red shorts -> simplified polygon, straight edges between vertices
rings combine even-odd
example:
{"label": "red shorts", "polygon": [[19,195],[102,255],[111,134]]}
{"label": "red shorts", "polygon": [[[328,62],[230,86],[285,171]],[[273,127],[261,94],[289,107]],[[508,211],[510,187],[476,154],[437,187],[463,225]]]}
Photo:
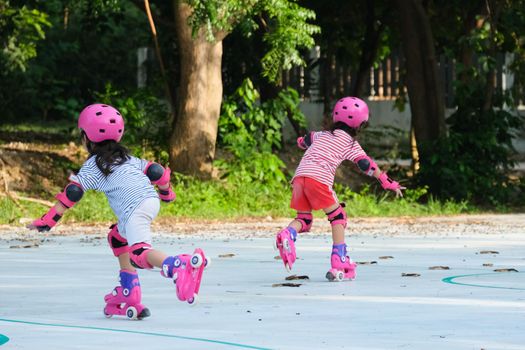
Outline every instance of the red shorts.
{"label": "red shorts", "polygon": [[305,177],[296,177],[292,183],[293,189],[290,207],[298,211],[305,211],[309,212],[313,210],[318,210],[327,208],[338,202],[337,198],[331,187],[325,184],[319,182],[311,178]]}

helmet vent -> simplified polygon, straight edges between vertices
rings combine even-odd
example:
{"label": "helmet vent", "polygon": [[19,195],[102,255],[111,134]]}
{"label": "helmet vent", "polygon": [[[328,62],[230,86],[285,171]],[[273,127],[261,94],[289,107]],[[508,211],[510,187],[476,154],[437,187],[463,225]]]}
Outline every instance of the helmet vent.
{"label": "helmet vent", "polygon": [[96,112],[96,116],[98,116],[102,115],[102,112],[98,111],[100,112]]}
{"label": "helmet vent", "polygon": [[347,106],[342,106],[342,108],[346,110],[347,108],[348,110]]}
{"label": "helmet vent", "polygon": [[106,105],[101,105],[101,107],[109,107]]}
{"label": "helmet vent", "polygon": [[100,134],[101,133],[105,133],[105,129],[99,129]]}
{"label": "helmet vent", "polygon": [[118,132],[121,133],[122,133],[122,129],[119,129]]}
{"label": "helmet vent", "polygon": [[110,123],[113,124],[115,124],[116,123],[115,119],[110,119]]}
{"label": "helmet vent", "polygon": [[338,115],[338,112],[335,112],[335,115]]}
{"label": "helmet vent", "polygon": [[348,118],[351,119],[354,117],[350,115],[349,114]]}
{"label": "helmet vent", "polygon": [[120,116],[121,114],[118,112],[115,113]]}
{"label": "helmet vent", "polygon": [[355,107],[359,108],[359,104],[356,103],[355,105],[354,103]]}

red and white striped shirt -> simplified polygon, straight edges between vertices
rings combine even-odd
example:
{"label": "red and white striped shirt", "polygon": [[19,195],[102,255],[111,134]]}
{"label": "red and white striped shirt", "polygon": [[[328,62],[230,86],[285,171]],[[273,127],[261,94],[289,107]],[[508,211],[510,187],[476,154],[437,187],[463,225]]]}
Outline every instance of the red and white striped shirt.
{"label": "red and white striped shirt", "polygon": [[336,129],[333,133],[329,131],[322,131],[311,133],[311,144],[306,151],[296,171],[294,178],[301,176],[312,178],[331,187],[333,184],[337,167],[345,160],[349,160],[355,163],[355,159],[366,154],[357,141],[352,138],[349,134],[342,130]]}

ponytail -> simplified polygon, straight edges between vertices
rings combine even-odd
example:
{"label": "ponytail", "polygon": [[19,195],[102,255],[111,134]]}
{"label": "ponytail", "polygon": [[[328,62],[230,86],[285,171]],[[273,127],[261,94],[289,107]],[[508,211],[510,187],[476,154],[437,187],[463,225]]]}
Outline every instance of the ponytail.
{"label": "ponytail", "polygon": [[96,143],[90,141],[83,131],[81,136],[85,138],[87,149],[91,156],[95,156],[95,162],[100,171],[107,177],[109,175],[113,172],[112,168],[122,164],[130,158],[130,153],[128,149],[117,142],[113,140],[106,140]]}

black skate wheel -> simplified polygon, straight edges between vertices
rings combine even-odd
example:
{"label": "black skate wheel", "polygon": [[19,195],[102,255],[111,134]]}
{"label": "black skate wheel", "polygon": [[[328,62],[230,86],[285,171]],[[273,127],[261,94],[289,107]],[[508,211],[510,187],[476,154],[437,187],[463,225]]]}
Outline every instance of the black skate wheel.
{"label": "black skate wheel", "polygon": [[334,281],[335,277],[330,271],[326,273],[326,276],[327,280],[331,282]]}
{"label": "black skate wheel", "polygon": [[106,310],[106,309],[104,306],[103,312],[105,317],[107,318],[111,318],[113,315],[108,313]]}
{"label": "black skate wheel", "polygon": [[146,318],[152,315],[151,314],[151,313],[149,309],[148,308],[144,308],[140,313],[137,318],[140,320],[144,318]]}

